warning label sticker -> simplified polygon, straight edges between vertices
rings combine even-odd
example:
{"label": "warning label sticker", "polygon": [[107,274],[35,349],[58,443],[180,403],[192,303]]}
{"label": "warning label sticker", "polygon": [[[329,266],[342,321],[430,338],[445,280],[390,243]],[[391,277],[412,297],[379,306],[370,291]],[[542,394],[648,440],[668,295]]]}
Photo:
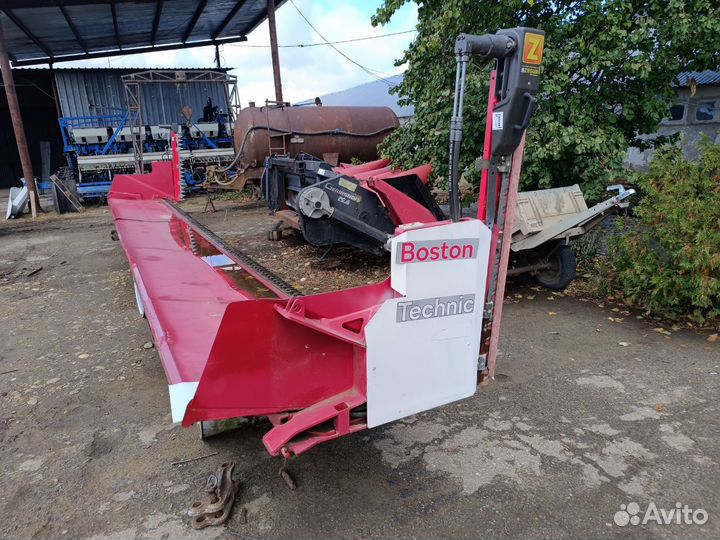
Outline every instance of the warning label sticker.
{"label": "warning label sticker", "polygon": [[502,130],[504,121],[504,112],[500,111],[501,112],[493,112],[492,119],[492,130]]}
{"label": "warning label sticker", "polygon": [[338,183],[340,186],[353,192],[355,192],[357,188],[357,184],[344,178],[341,178]]}

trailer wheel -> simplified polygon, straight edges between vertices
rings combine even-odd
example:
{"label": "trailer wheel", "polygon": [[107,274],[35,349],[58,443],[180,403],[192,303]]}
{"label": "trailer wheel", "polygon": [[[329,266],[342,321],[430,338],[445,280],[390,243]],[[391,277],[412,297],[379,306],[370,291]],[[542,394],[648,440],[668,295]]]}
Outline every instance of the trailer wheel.
{"label": "trailer wheel", "polygon": [[535,277],[536,281],[541,285],[549,289],[557,290],[561,290],[565,288],[573,281],[576,276],[576,258],[574,253],[569,246],[561,246],[550,255],[547,260],[552,266],[551,268],[544,270],[538,272]]}

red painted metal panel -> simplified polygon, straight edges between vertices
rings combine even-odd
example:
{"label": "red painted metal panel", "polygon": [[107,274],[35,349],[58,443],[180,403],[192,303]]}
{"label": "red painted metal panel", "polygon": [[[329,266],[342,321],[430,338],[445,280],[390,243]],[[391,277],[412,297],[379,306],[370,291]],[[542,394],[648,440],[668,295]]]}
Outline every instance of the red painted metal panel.
{"label": "red painted metal panel", "polygon": [[407,170],[403,170],[395,169],[391,171],[373,176],[372,179],[378,180],[410,175],[414,174],[418,176],[423,183],[423,184],[427,184],[429,177],[432,172],[432,164],[426,164],[415,168]]}
{"label": "red painted metal panel", "polygon": [[[225,308],[231,302],[265,296],[275,296],[266,285],[243,270],[226,270],[212,266],[201,257],[222,254],[176,216],[172,208],[161,200],[138,201],[111,199],[110,203],[119,237],[135,275],[137,284],[142,286],[142,297],[157,348],[160,353],[170,384],[199,380]],[[231,279],[238,274],[248,279]]]}
{"label": "red painted metal panel", "polygon": [[286,319],[275,310],[276,301],[235,302],[228,306],[216,337],[201,381],[194,398],[190,404],[183,424],[188,425],[200,420],[245,416],[255,416],[303,409],[314,405],[334,395],[353,389],[354,379],[354,346]]}
{"label": "red painted metal panel", "polygon": [[384,167],[390,164],[390,160],[386,159],[381,159],[358,165],[343,165],[333,168],[336,172],[352,176],[359,173],[379,169]]}
{"label": "red painted metal panel", "polygon": [[379,197],[388,211],[393,222],[397,225],[419,222],[424,223],[432,223],[438,220],[433,213],[426,207],[382,180],[371,180],[367,182],[366,187],[378,194]]}
{"label": "red painted metal panel", "polygon": [[159,198],[166,198],[176,201],[180,201],[179,167],[173,162],[155,162],[151,172],[146,174],[138,174],[118,175],[114,177],[109,199],[134,199],[147,200]]}
{"label": "red painted metal panel", "polygon": [[353,177],[360,180],[366,180],[372,178],[376,176],[384,173],[388,173],[392,172],[392,168],[389,164],[388,166],[371,170],[356,173],[352,174]]}
{"label": "red painted metal panel", "polygon": [[182,218],[181,214],[162,199],[179,199],[179,175],[177,165],[171,162],[154,163],[152,173],[140,175],[116,175],[108,200],[119,238],[128,258],[155,342],[170,384],[199,381],[226,306],[232,302],[265,297],[275,298],[284,297],[256,275],[236,264],[215,267],[206,257],[228,255],[212,243]]}
{"label": "red painted metal panel", "polygon": [[182,419],[186,426],[198,421],[217,420],[241,416],[270,416],[277,424],[263,440],[272,455],[300,453],[321,442],[367,427],[363,419],[351,418],[350,410],[366,402],[366,368],[363,329],[379,305],[393,294],[389,281],[349,290],[292,299],[192,224],[190,219],[162,198],[178,199],[176,167],[169,163],[158,163],[148,175],[117,175],[109,199],[119,238],[129,260],[140,297],[169,383],[199,383]]}

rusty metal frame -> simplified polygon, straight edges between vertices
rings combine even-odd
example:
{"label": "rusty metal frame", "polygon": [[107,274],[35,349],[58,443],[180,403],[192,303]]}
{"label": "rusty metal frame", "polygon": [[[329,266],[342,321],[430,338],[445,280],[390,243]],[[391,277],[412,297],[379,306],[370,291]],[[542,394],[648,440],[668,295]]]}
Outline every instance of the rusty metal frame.
{"label": "rusty metal frame", "polygon": [[143,84],[154,83],[173,83],[177,84],[200,83],[223,84],[225,91],[227,112],[229,121],[234,124],[237,111],[240,107],[237,89],[237,77],[221,71],[207,70],[198,71],[174,70],[147,70],[122,76],[125,92],[129,115],[129,125],[133,147],[136,173],[143,173],[142,114],[141,88]]}
{"label": "rusty metal frame", "polygon": [[136,173],[144,173],[143,166],[142,121],[141,90],[141,86],[139,82],[133,81],[127,81],[123,80],[124,85],[126,100],[128,111],[128,119],[133,149],[133,154]]}

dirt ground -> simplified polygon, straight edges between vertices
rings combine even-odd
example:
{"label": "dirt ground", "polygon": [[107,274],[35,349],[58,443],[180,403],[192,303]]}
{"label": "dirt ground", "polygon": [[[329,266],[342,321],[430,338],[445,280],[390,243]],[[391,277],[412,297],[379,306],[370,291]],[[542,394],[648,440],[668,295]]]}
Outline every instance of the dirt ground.
{"label": "dirt ground", "polygon": [[[2,298],[0,366],[0,538],[201,538],[566,538],[720,538],[720,404],[720,344],[688,330],[662,332],[624,309],[526,287],[511,287],[503,327],[498,380],[469,399],[380,428],[320,445],[289,464],[300,488],[290,492],[278,475],[279,462],[267,455],[260,441],[266,426],[249,427],[202,442],[197,428],[184,429],[171,425],[166,380],[155,349],[144,349],[151,332],[136,310],[130,273],[120,245],[111,240],[112,220],[106,208],[96,208],[79,215],[0,223],[0,294]],[[343,249],[318,262],[323,253],[292,238],[272,243],[265,238],[274,221],[263,208],[240,208],[236,202],[220,200],[215,214],[202,214],[203,199],[185,203],[195,216],[232,244],[241,247],[304,292],[327,290],[385,278],[388,262]],[[188,526],[187,509],[217,465],[234,459],[241,486],[234,513],[226,526],[195,532]],[[705,525],[614,525],[613,517],[632,501],[670,511],[678,503],[708,512]],[[211,455],[176,466],[172,462]],[[241,523],[241,507],[247,510],[247,523]]]}

